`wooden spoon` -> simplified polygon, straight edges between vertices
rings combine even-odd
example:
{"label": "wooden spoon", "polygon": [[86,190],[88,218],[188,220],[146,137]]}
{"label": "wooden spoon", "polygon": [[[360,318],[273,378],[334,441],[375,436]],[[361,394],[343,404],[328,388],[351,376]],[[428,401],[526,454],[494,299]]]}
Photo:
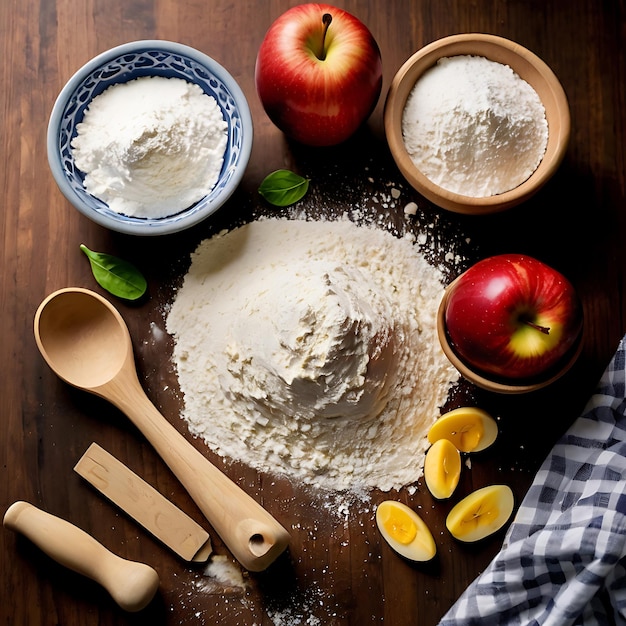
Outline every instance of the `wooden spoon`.
{"label": "wooden spoon", "polygon": [[268,567],[287,546],[290,538],[288,532],[261,506],[213,465],[166,420],[146,396],[137,377],[130,334],[121,314],[105,299],[92,291],[79,288],[69,288],[54,292],[43,301],[36,312],[34,328],[37,345],[43,357],[54,372],[67,383],[108,400],[127,415],[148,440],[177,477],[235,557],[247,570],[260,571]]}

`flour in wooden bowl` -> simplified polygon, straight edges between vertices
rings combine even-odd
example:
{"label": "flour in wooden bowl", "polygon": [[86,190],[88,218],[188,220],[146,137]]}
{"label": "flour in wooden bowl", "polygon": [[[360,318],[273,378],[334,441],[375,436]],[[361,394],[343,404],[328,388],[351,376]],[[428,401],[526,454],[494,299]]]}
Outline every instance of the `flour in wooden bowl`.
{"label": "flour in wooden bowl", "polygon": [[281,474],[310,485],[333,490],[376,488],[386,491],[413,483],[421,476],[427,429],[440,413],[450,387],[459,376],[442,353],[436,336],[436,313],[443,289],[441,271],[427,263],[409,237],[401,239],[379,229],[356,225],[346,220],[324,221],[262,219],[203,241],[192,255],[190,268],[166,318],[167,330],[176,339],[173,355],[184,400],[183,416],[192,434],[202,437],[214,452],[262,471]]}
{"label": "flour in wooden bowl", "polygon": [[460,55],[442,58],[419,79],[409,94],[402,117],[402,130],[405,146],[413,162],[428,179],[448,191],[477,198],[501,194],[513,189],[528,179],[540,164],[546,151],[548,131],[545,109],[537,92],[508,66],[479,56]]}

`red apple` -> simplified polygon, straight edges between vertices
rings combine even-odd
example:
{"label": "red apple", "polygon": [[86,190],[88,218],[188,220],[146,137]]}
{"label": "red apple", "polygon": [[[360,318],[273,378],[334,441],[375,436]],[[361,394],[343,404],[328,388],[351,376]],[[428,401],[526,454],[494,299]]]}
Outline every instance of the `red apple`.
{"label": "red apple", "polygon": [[549,370],[572,348],[582,330],[582,307],[573,286],[561,273],[532,257],[516,254],[505,254],[484,259],[471,267],[452,284],[445,312],[445,326],[453,351],[470,366],[489,374],[512,379],[535,378]]}
{"label": "red apple", "polygon": [[326,4],[309,3],[293,7],[280,16],[269,28],[258,52],[255,70],[255,79],[258,95],[269,118],[286,134],[301,143],[313,146],[328,146],[340,143],[350,137],[370,115],[378,100],[382,85],[382,63],[379,48],[368,28],[350,13]]}

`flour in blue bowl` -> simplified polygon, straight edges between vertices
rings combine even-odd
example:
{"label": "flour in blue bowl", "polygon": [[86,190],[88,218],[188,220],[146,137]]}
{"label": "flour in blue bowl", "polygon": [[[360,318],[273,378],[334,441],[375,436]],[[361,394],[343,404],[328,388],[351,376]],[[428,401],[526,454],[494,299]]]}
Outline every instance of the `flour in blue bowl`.
{"label": "flour in blue bowl", "polygon": [[104,202],[115,212],[133,217],[160,218],[173,215],[191,206],[208,194],[218,181],[227,143],[227,124],[215,99],[202,91],[200,87],[183,79],[148,76],[110,86],[89,104],[82,122],[77,125],[77,134],[71,144],[76,165],[85,175],[84,184],[87,191]]}

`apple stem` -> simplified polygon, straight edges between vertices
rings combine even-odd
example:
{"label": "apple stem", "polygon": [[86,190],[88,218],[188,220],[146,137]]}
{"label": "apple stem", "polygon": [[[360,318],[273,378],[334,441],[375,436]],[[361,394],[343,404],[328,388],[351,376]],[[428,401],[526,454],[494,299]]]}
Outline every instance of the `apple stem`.
{"label": "apple stem", "polygon": [[550,328],[539,325],[527,320],[524,320],[524,323],[533,328],[544,334],[548,335],[550,331]]}
{"label": "apple stem", "polygon": [[324,61],[326,57],[325,42],[326,35],[329,27],[332,21],[332,15],[328,13],[324,13],[322,17],[322,21],[324,25],[324,29],[322,35],[321,50],[318,58],[323,61]]}

